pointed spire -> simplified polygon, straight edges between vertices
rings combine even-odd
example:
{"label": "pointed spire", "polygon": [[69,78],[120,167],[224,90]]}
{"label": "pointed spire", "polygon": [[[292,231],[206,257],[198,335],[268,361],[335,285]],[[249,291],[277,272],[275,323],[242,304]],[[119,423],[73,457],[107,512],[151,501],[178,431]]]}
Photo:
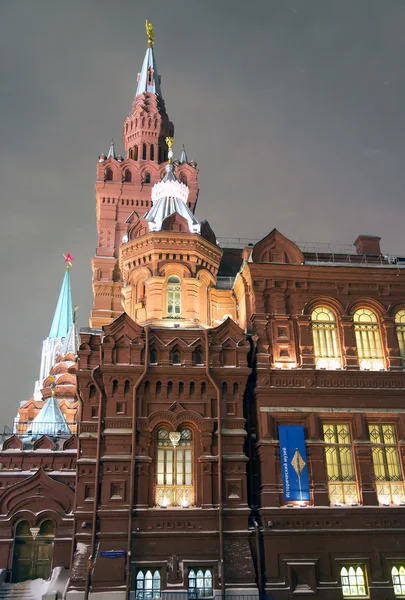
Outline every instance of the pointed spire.
{"label": "pointed spire", "polygon": [[142,66],[141,72],[138,75],[138,84],[136,92],[136,96],[146,92],[155,94],[161,96],[160,79],[158,72],[153,50],[153,46],[155,38],[153,32],[153,26],[146,20],[146,31],[148,39],[148,46]]}
{"label": "pointed spire", "polygon": [[115,148],[114,144],[114,140],[112,139],[109,151],[107,157],[107,159],[111,158],[116,159]]}
{"label": "pointed spire", "polygon": [[49,335],[48,338],[65,338],[73,322],[73,316],[71,292],[70,277],[70,269],[72,258],[69,254],[65,256],[66,269],[56,308]]}
{"label": "pointed spire", "polygon": [[71,432],[69,427],[55,397],[54,390],[52,390],[52,394],[31,423],[27,432],[30,435],[40,435],[63,436],[70,436]]}
{"label": "pointed spire", "polygon": [[184,144],[183,145],[183,149],[181,154],[180,163],[181,164],[188,164],[188,159]]}

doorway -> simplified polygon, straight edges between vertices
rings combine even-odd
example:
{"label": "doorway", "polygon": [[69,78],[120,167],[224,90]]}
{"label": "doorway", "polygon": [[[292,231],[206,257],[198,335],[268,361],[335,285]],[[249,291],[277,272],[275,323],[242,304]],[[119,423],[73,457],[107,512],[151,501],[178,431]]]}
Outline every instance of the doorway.
{"label": "doorway", "polygon": [[53,521],[48,520],[41,523],[39,534],[34,538],[31,531],[31,524],[27,521],[21,521],[16,525],[15,534],[12,573],[12,582],[21,582],[40,578],[47,580],[51,573],[55,530],[55,525]]}

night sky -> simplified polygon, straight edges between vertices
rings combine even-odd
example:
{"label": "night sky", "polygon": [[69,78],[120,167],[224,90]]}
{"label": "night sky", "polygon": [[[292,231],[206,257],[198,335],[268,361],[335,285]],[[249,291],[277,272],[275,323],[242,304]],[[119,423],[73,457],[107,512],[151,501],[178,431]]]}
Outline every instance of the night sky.
{"label": "night sky", "polygon": [[258,239],[275,227],[292,240],[351,244],[359,233],[380,234],[383,253],[404,255],[405,119],[405,2],[401,0],[174,0],[167,2],[152,0],[3,0],[0,5],[0,180],[1,202],[0,236],[2,341],[1,348],[1,427],[11,424],[19,402],[30,398],[39,369],[42,340],[48,335],[64,271],[62,254],[69,251],[76,258],[71,272],[74,303],[79,305],[78,324],[86,326],[91,303],[91,261],[96,245],[94,186],[97,156],[106,151],[113,136],[121,153],[121,126],[130,109],[146,47],[145,18],[153,22],[156,39],[155,53],[168,113],[175,126],[175,151],[179,156],[182,143],[200,168],[200,194],[196,216],[208,219],[217,235]]}

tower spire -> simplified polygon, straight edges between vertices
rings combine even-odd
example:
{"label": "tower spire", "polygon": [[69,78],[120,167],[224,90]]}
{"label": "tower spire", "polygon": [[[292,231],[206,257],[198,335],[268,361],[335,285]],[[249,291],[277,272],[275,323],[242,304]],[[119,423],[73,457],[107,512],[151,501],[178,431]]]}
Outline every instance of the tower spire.
{"label": "tower spire", "polygon": [[114,140],[112,139],[109,151],[107,157],[107,159],[111,158],[116,159],[115,148],[114,144]]}
{"label": "tower spire", "polygon": [[136,92],[136,96],[146,92],[147,93],[152,93],[161,96],[160,79],[153,50],[153,46],[155,39],[153,31],[153,25],[146,20],[146,31],[148,39],[148,45],[142,66],[141,72],[138,75],[138,84]]}
{"label": "tower spire", "polygon": [[38,400],[42,399],[41,390],[43,382],[49,374],[57,356],[63,351],[65,341],[72,328],[74,340],[76,339],[71,292],[70,275],[70,269],[74,259],[69,253],[64,255],[65,261],[65,272],[60,291],[58,300],[53,318],[51,328],[48,336],[43,342],[41,357],[40,375],[38,380],[35,385],[34,398]]}

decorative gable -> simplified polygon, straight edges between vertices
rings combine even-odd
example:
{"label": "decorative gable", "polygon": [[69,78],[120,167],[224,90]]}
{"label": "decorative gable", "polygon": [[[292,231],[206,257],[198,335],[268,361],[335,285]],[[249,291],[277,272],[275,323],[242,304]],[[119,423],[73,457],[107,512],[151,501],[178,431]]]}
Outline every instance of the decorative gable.
{"label": "decorative gable", "polygon": [[258,263],[272,263],[295,264],[302,264],[304,260],[303,254],[295,244],[275,229],[273,229],[269,234],[255,245],[252,254],[252,261]]}

